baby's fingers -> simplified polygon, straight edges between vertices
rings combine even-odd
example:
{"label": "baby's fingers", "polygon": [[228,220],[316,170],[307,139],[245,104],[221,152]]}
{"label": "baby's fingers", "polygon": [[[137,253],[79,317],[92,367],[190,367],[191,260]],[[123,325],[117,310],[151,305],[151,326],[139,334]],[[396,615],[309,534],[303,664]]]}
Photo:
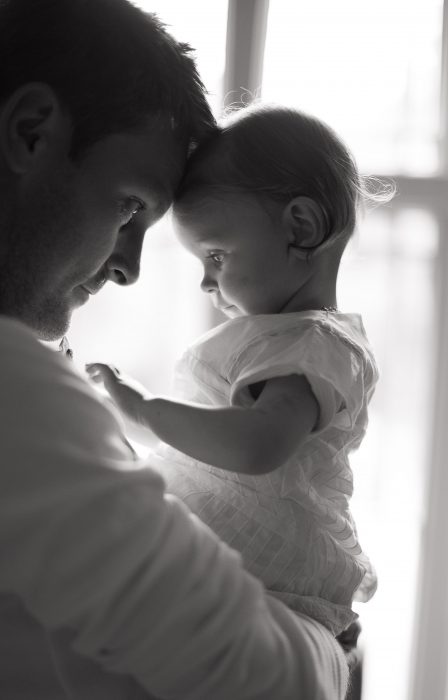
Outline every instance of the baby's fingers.
{"label": "baby's fingers", "polygon": [[96,383],[111,381],[115,381],[119,377],[120,373],[119,370],[111,365],[100,363],[87,363],[85,366],[86,371],[92,381]]}

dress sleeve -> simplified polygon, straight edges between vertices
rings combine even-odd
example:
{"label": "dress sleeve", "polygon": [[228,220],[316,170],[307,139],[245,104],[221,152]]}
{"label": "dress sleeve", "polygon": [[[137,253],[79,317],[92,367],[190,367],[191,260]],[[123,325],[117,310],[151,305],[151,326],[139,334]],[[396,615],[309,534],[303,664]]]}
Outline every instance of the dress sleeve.
{"label": "dress sleeve", "polygon": [[229,373],[229,381],[231,385],[231,401],[233,405],[249,406],[254,402],[248,387],[252,384],[275,377],[299,374],[306,377],[319,404],[320,414],[316,431],[321,431],[337,420],[339,428],[351,430],[365,401],[365,384],[364,379],[366,358],[360,348],[332,330],[312,323],[299,330],[289,328],[280,333],[260,335],[238,356]]}
{"label": "dress sleeve", "polygon": [[[151,696],[176,700],[229,700],[293,700],[304,689],[303,697],[330,698],[336,695],[320,693],[323,666],[315,664],[315,650],[304,643],[303,626],[298,618],[264,592],[260,583],[244,571],[239,555],[227,547],[180,502],[165,496],[162,479],[147,465],[136,464],[123,441],[117,420],[65,361],[39,345],[25,330],[4,324],[0,331],[0,420],[2,443],[0,478],[0,591],[18,595],[33,616],[50,630],[72,629],[74,649],[109,671],[132,675]],[[338,654],[332,650],[329,663],[334,664]]]}

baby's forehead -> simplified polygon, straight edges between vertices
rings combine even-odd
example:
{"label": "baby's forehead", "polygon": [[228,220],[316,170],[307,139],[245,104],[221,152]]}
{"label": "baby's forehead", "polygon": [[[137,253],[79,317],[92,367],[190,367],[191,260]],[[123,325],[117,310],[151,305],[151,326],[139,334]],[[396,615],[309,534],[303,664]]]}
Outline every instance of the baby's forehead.
{"label": "baby's forehead", "polygon": [[216,247],[221,240],[227,237],[228,231],[232,226],[232,216],[235,209],[235,197],[227,197],[209,194],[205,196],[195,196],[188,200],[182,201],[180,206],[174,206],[173,213],[173,221],[175,230],[179,237],[200,247]]}
{"label": "baby's forehead", "polygon": [[226,217],[227,206],[226,204],[211,198],[197,198],[179,207],[175,205],[173,211],[174,224],[177,229],[181,228],[188,234],[191,230],[197,239],[202,237],[202,231],[207,232]]}
{"label": "baby's forehead", "polygon": [[195,219],[183,220],[175,219],[174,224],[174,229],[177,237],[181,244],[191,252],[202,257],[203,253],[208,250],[222,248],[227,239],[227,233],[228,227],[224,227],[217,222],[203,217],[198,217]]}
{"label": "baby's forehead", "polygon": [[175,201],[173,207],[173,214],[175,219],[184,224],[189,225],[204,219],[212,219],[222,215],[234,205],[237,195],[228,192],[212,190],[203,187],[189,191],[184,194],[181,199]]}
{"label": "baby's forehead", "polygon": [[199,230],[204,227],[208,230],[219,230],[227,225],[234,226],[240,222],[267,217],[272,223],[277,220],[286,203],[277,200],[261,192],[226,186],[222,188],[206,188],[189,192],[174,203],[173,214],[175,223],[185,228],[195,228]]}

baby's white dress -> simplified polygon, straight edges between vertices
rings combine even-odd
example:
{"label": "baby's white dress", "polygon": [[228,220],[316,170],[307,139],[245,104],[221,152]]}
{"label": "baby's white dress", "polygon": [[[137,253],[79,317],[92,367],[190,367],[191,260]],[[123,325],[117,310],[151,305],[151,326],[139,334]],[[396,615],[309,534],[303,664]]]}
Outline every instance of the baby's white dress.
{"label": "baby's white dress", "polygon": [[251,476],[223,470],[193,459],[162,443],[156,450],[159,459],[151,463],[162,472],[168,491],[179,497],[226,542],[241,553],[247,569],[263,581],[267,588],[290,607],[321,622],[336,635],[358,616],[351,609],[352,600],[368,600],[376,590],[376,576],[373,568],[360,546],[349,506],[354,484],[348,454],[358,447],[365,433],[368,420],[367,407],[378,377],[377,368],[359,315],[317,311],[307,311],[272,315],[245,316],[228,321],[204,335],[185,352],[177,366],[174,386],[176,398],[211,406],[250,406],[254,401],[248,387],[263,380],[296,373],[305,375],[319,404],[320,414],[317,427],[293,457],[279,468],[267,475]]}

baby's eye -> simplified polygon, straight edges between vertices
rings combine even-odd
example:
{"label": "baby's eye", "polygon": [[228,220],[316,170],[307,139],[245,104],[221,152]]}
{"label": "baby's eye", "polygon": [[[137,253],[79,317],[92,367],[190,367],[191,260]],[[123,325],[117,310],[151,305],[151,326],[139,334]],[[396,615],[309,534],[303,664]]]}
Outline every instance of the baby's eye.
{"label": "baby's eye", "polygon": [[132,197],[121,201],[119,204],[119,213],[120,217],[123,221],[123,226],[128,224],[137,213],[145,208],[144,202],[136,198]]}
{"label": "baby's eye", "polygon": [[212,260],[215,264],[220,264],[224,262],[224,257],[225,257],[224,253],[220,252],[213,252],[213,251],[209,253],[208,258]]}

